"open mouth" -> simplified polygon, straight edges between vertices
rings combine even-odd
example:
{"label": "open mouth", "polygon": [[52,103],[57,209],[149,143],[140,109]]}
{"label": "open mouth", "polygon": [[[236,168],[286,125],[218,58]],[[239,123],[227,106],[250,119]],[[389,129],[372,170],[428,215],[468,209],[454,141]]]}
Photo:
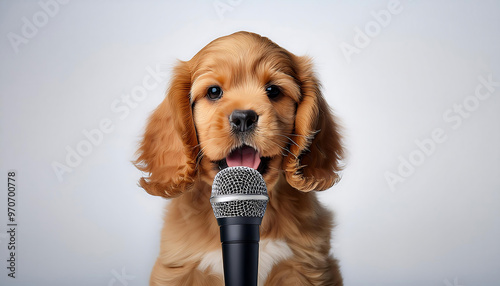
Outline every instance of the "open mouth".
{"label": "open mouth", "polygon": [[244,145],[234,150],[225,158],[217,162],[220,170],[229,167],[240,166],[244,166],[252,168],[258,171],[263,175],[267,170],[269,158],[265,157],[261,157],[258,151],[251,147],[246,145]]}

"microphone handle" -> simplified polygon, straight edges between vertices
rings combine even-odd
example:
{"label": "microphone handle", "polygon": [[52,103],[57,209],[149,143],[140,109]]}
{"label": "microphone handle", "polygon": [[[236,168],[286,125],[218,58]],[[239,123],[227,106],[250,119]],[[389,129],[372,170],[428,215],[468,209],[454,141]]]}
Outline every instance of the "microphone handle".
{"label": "microphone handle", "polygon": [[259,242],[260,238],[259,227],[261,222],[261,218],[245,217],[233,217],[229,218],[222,218],[218,219],[220,227],[220,234],[222,245],[224,276],[225,286],[257,286],[258,276]]}

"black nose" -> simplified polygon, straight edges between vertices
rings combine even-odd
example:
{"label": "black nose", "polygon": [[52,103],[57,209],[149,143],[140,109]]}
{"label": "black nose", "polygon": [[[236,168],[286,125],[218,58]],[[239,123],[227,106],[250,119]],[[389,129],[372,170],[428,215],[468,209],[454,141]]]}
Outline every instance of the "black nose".
{"label": "black nose", "polygon": [[254,128],[258,120],[258,116],[256,112],[252,110],[234,110],[229,117],[229,119],[232,129],[236,132],[243,132],[248,131]]}

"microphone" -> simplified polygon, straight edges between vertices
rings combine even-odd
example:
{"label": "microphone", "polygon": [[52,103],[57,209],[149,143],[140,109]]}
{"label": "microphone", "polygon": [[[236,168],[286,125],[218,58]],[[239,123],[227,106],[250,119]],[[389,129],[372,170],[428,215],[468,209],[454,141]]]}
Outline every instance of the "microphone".
{"label": "microphone", "polygon": [[259,228],[269,199],[265,182],[260,173],[254,169],[242,166],[224,168],[215,176],[210,201],[216,218],[220,227],[220,236],[222,245],[224,278],[225,286],[256,286],[258,278],[258,265],[260,233]]}

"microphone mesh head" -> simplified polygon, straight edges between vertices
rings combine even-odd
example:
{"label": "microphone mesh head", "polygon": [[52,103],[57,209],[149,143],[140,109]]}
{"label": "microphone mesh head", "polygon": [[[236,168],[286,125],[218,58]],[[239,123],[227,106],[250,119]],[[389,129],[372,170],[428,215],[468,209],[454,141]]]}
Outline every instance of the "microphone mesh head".
{"label": "microphone mesh head", "polygon": [[262,218],[265,212],[268,200],[267,189],[264,179],[258,171],[248,167],[239,166],[235,167],[229,167],[222,170],[215,176],[212,188],[211,203],[216,218],[239,217],[257,217]]}

